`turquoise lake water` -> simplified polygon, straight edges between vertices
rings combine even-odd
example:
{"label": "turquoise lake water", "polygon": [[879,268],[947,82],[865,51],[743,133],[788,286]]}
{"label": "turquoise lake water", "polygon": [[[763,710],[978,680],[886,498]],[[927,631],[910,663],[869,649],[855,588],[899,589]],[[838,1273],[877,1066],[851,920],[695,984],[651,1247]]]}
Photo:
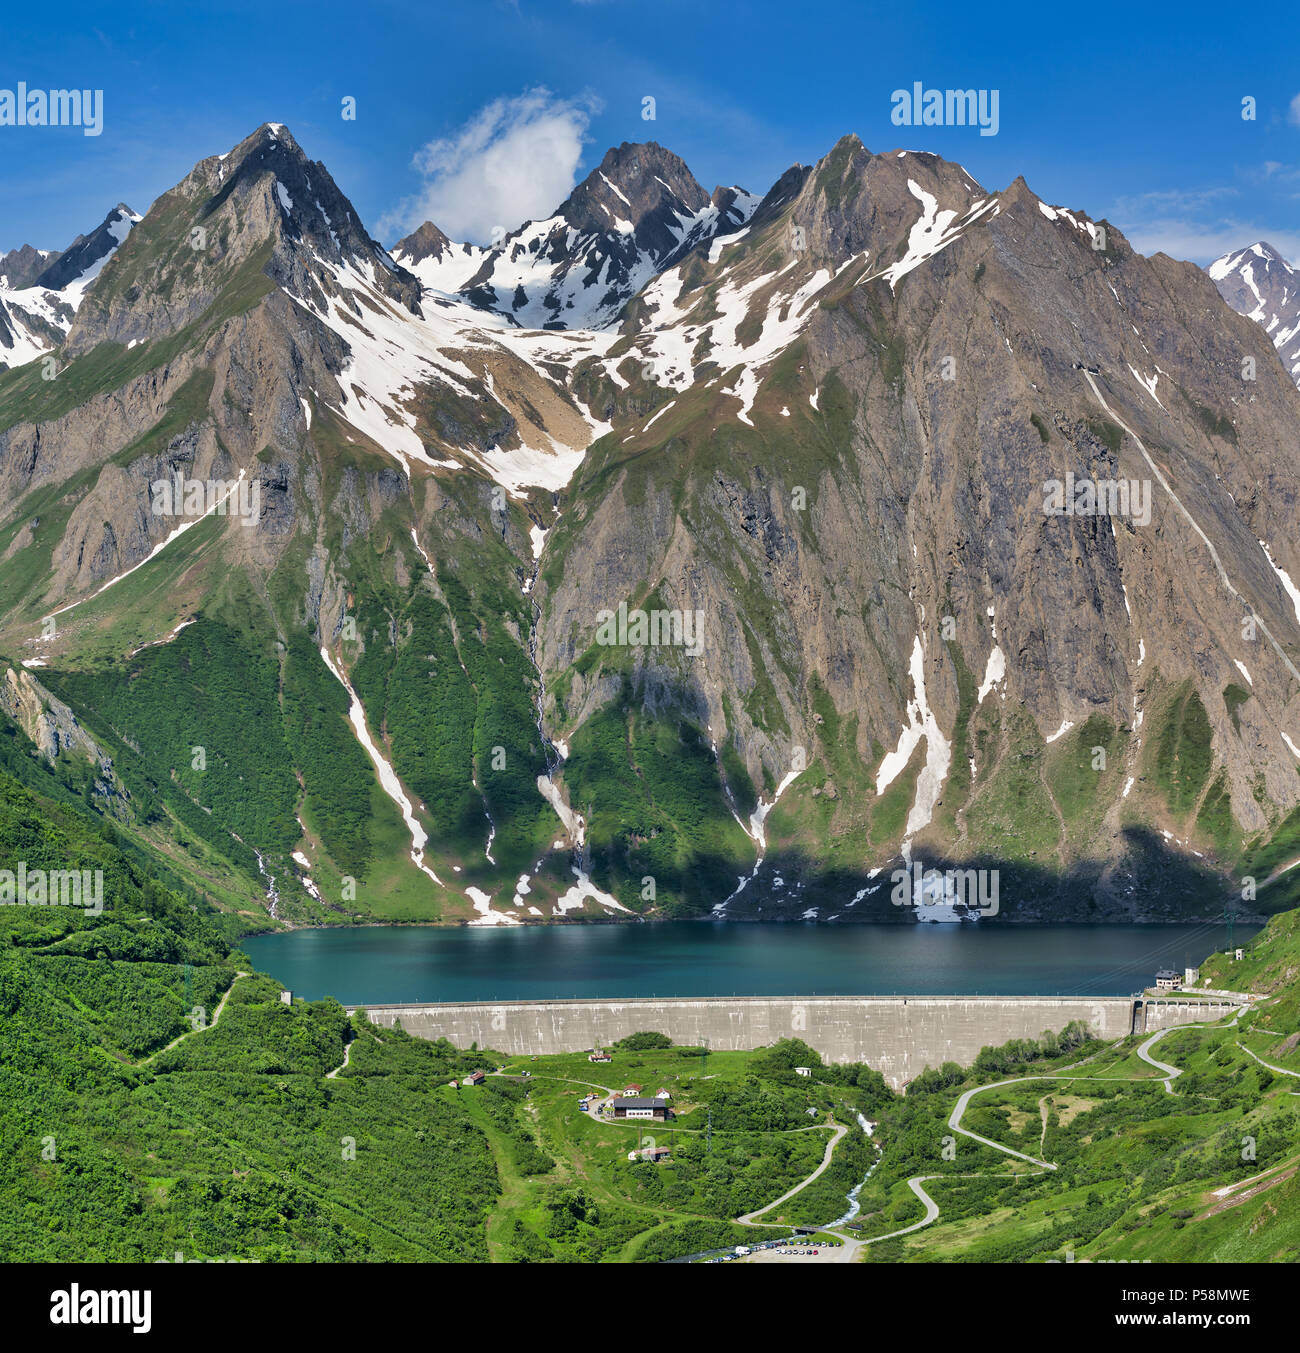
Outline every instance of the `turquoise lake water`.
{"label": "turquoise lake water", "polygon": [[[1127,995],[1152,984],[1157,968],[1194,966],[1227,942],[1223,924],[1143,926],[1121,925],[855,925],[665,922],[644,924],[545,926],[493,929],[378,926],[295,931],[247,938],[243,946],[256,965],[308,1000],[331,996],[346,1004],[657,996],[945,994],[972,995]],[[1234,943],[1241,944],[1259,928],[1237,924]]]}

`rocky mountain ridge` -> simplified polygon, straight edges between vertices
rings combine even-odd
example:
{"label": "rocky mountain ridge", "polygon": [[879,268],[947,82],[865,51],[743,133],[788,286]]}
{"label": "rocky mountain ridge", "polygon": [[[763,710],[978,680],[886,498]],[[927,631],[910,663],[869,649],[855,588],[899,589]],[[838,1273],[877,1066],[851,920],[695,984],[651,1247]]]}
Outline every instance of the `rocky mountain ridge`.
{"label": "rocky mountain ridge", "polygon": [[[890,874],[906,862],[1001,871],[1003,916],[1155,919],[1216,912],[1300,855],[1300,558],[1295,541],[1300,394],[1266,345],[1248,383],[1240,362],[1259,334],[1192,265],[1137,255],[1112,225],[1037,199],[1022,179],[993,194],[956,165],[917,151],[873,154],[846,136],[815,166],[793,166],[764,197],[699,187],[682,162],[655,144],[614,148],[548,221],[524,225],[487,250],[453,243],[431,223],[384,251],[329,176],[279,124],[266,124],[226,155],[203,160],[131,230],[49,344],[59,378],[41,382],[34,362],[0,377],[0,650],[31,667],[112,758],[144,839],[176,859],[179,842],[204,885],[250,906],[268,867],[291,914],[502,923],[627,914],[826,919],[925,919],[890,902]],[[159,482],[223,486],[170,517],[155,510]]]}
{"label": "rocky mountain ridge", "polygon": [[91,234],[77,237],[65,251],[40,251],[25,245],[0,258],[0,370],[21,366],[52,350],[63,340],[88,287],[140,217],[120,202]]}

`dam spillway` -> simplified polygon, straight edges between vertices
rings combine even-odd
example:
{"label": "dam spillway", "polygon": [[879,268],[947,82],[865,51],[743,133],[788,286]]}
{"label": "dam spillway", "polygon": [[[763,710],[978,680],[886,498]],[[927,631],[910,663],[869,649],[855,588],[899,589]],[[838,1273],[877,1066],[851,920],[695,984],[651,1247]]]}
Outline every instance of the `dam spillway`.
{"label": "dam spillway", "polygon": [[950,1061],[969,1066],[982,1048],[1062,1030],[1073,1021],[1083,1021],[1099,1039],[1114,1039],[1182,1024],[1212,1022],[1241,1008],[1226,998],[879,996],[742,998],[632,999],[399,1004],[347,1007],[350,1013],[362,1007],[375,1025],[401,1027],[413,1036],[434,1040],[444,1038],[457,1047],[491,1049],[512,1056],[578,1052],[611,1045],[636,1032],[656,1030],[680,1045],[707,1046],[713,1051],[751,1050],[788,1038],[801,1038],[830,1063],[866,1062],[898,1090],[926,1068]]}

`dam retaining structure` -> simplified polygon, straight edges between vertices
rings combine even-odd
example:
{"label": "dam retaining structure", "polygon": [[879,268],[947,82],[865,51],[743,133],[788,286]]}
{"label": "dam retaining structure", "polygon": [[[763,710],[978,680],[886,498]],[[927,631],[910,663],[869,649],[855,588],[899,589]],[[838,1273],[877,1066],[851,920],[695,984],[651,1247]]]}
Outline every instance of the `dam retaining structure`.
{"label": "dam retaining structure", "polygon": [[1085,1022],[1096,1037],[1109,1040],[1180,1024],[1210,1022],[1232,1014],[1242,1006],[1226,999],[1191,1000],[1103,997],[833,996],[829,997],[739,997],[388,1004],[346,1007],[350,1013],[362,1007],[375,1025],[402,1027],[411,1035],[433,1040],[444,1038],[457,1047],[490,1049],[512,1057],[584,1051],[607,1047],[639,1031],[659,1031],[680,1046],[706,1046],[712,1051],[752,1050],[788,1038],[802,1039],[830,1063],[863,1062],[880,1071],[896,1090],[927,1068],[950,1061],[969,1066],[983,1047],[1060,1031],[1073,1021]]}

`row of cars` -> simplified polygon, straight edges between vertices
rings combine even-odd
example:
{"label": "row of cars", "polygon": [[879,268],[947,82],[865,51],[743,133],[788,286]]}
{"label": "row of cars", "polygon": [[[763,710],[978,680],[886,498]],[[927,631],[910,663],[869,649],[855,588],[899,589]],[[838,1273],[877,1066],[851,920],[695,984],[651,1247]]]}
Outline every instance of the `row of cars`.
{"label": "row of cars", "polygon": [[758,1242],[751,1246],[740,1245],[728,1252],[708,1258],[705,1262],[712,1263],[728,1262],[744,1258],[760,1251],[773,1250],[782,1256],[815,1255],[819,1252],[817,1248],[794,1248],[789,1237]]}

